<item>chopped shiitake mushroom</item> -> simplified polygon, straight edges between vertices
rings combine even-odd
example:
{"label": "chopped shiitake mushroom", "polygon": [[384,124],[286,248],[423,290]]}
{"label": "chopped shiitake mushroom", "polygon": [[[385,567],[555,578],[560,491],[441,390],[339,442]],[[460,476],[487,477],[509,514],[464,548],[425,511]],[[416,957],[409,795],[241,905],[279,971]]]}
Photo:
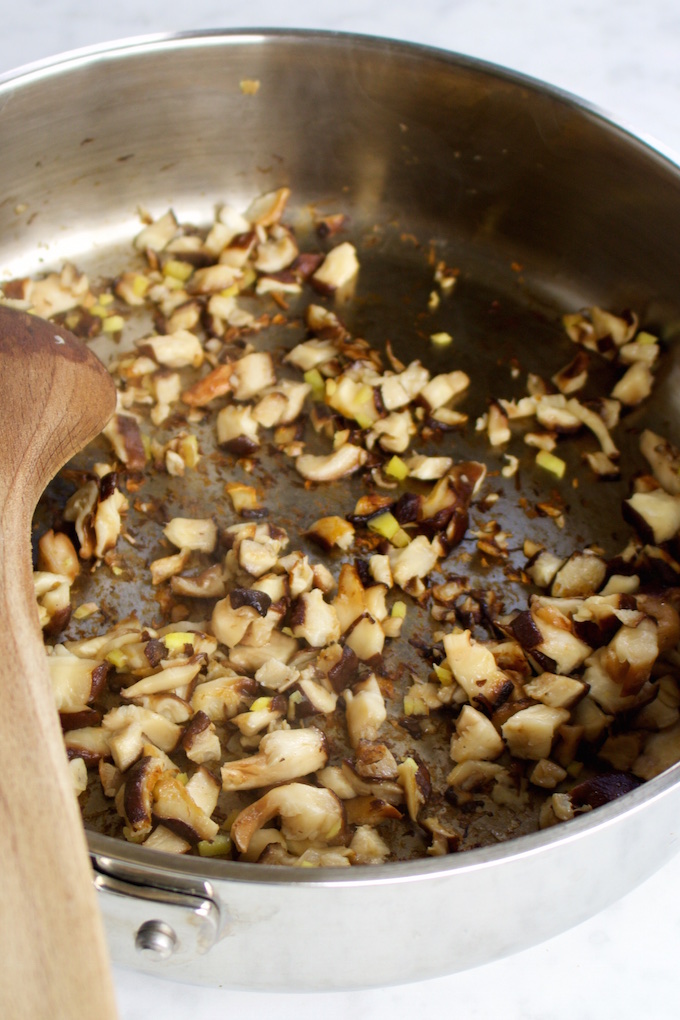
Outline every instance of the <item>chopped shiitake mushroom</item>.
{"label": "chopped shiitake mushroom", "polygon": [[447,663],[455,680],[462,688],[473,707],[477,704],[494,707],[503,703],[510,695],[513,689],[513,682],[498,666],[492,652],[486,645],[475,640],[471,635],[470,630],[448,634],[444,638],[444,645]]}
{"label": "chopped shiitake mushroom", "polygon": [[[0,299],[80,327],[82,334],[125,333],[111,366],[120,398],[91,464],[64,472],[48,524],[37,533],[36,601],[75,789],[83,806],[98,783],[123,838],[169,852],[301,867],[369,865],[404,856],[451,854],[508,833],[555,825],[624,793],[680,760],[680,451],[668,438],[642,426],[636,464],[625,453],[626,415],[642,416],[664,359],[663,344],[632,315],[594,307],[564,317],[565,341],[545,378],[529,373],[522,393],[519,356],[512,361],[513,394],[476,392],[476,381],[455,364],[463,332],[433,323],[402,360],[388,340],[382,352],[343,323],[341,307],[361,286],[366,245],[334,236],[350,224],[343,212],[318,218],[311,242],[298,219],[287,221],[290,190],[283,186],[253,198],[245,211],[224,204],[206,227],[182,224],[173,211],[143,219],[131,264],[99,288],[75,267],[5,284]],[[535,511],[564,528],[579,480],[573,464],[591,484],[626,485],[619,514],[631,529],[626,547],[611,554],[588,541],[550,543],[532,529],[524,479],[544,488]],[[117,598],[91,598],[90,578],[146,587],[154,609],[109,625]],[[429,314],[442,315],[459,272],[435,256],[428,266]],[[525,534],[513,534],[503,514],[515,488],[528,513]],[[283,528],[279,520],[278,474],[295,488],[295,512]],[[462,430],[484,452],[478,460],[456,456]],[[507,589],[487,580],[489,563],[506,571]]]}
{"label": "chopped shiitake mushroom", "polygon": [[550,752],[557,728],[569,719],[569,712],[565,709],[551,707],[547,705],[532,705],[513,714],[502,727],[502,735],[513,755],[521,759],[539,760],[549,758]]}
{"label": "chopped shiitake mushroom", "polygon": [[322,846],[342,841],[345,817],[342,801],[330,790],[299,783],[288,783],[273,789],[241,812],[235,820],[231,828],[231,836],[240,851],[247,852],[254,833],[277,815],[281,821],[281,830],[289,848],[299,853],[310,846]]}
{"label": "chopped shiitake mushroom", "polygon": [[487,717],[470,705],[464,705],[456,721],[455,733],[451,741],[450,754],[453,761],[458,763],[470,760],[493,760],[499,757],[504,749],[503,741],[493,724]]}
{"label": "chopped shiitake mushroom", "polygon": [[309,481],[322,482],[333,481],[355,473],[366,463],[367,457],[366,450],[346,441],[332,453],[328,455],[301,454],[296,461],[296,467],[301,476]]}
{"label": "chopped shiitake mushroom", "polygon": [[354,748],[358,747],[361,741],[375,739],[387,717],[385,702],[376,676],[372,673],[369,678],[355,685],[353,689],[346,690],[343,695],[345,703],[346,719],[350,743]]}
{"label": "chopped shiitake mushroom", "polygon": [[253,756],[226,763],[221,770],[223,790],[241,790],[254,789],[306,776],[314,773],[324,766],[328,759],[327,741],[323,733],[314,726],[306,729],[274,730],[263,736],[257,753]]}

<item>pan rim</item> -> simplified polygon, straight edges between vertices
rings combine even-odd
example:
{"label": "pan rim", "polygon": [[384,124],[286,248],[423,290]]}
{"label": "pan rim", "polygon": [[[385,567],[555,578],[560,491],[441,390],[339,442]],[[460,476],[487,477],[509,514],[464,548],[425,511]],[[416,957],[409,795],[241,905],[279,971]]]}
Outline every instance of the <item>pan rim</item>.
{"label": "pan rim", "polygon": [[[420,881],[435,881],[448,875],[487,871],[514,860],[544,856],[615,826],[671,795],[680,787],[680,761],[663,773],[613,801],[556,826],[504,840],[496,845],[466,850],[460,853],[409,861],[397,861],[361,868],[358,876],[356,868],[330,867],[315,869],[188,857],[152,850],[113,837],[85,830],[91,853],[103,871],[114,870],[116,861],[143,869],[147,877],[177,875],[209,884],[217,880],[269,886],[359,887],[409,884]],[[676,840],[671,839],[667,859],[680,848],[672,845]]]}
{"label": "pan rim", "polygon": [[305,42],[312,39],[330,44],[362,46],[375,50],[398,50],[413,56],[418,55],[485,74],[490,74],[511,84],[539,92],[596,119],[609,128],[624,133],[630,141],[644,147],[651,155],[660,156],[680,171],[680,151],[621,119],[606,109],[566,89],[505,65],[458,51],[392,37],[360,32],[309,28],[262,26],[244,26],[237,28],[217,28],[142,34],[114,39],[68,50],[18,66],[0,74],[0,109],[5,92],[10,93],[21,84],[41,80],[105,58],[123,59],[135,53],[167,49],[227,45],[253,45],[284,40]]}

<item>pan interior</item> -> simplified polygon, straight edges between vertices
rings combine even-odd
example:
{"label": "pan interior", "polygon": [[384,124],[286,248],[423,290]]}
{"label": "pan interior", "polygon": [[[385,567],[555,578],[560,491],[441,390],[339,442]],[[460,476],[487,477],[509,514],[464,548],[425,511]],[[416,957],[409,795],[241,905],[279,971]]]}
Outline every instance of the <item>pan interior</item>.
{"label": "pan interior", "polygon": [[[383,351],[387,342],[404,363],[419,358],[433,374],[462,368],[474,383],[456,407],[470,416],[467,430],[444,433],[420,452],[484,461],[490,469],[484,492],[498,494],[497,503],[474,506],[467,536],[442,565],[445,575],[465,575],[474,590],[496,592],[508,611],[521,605],[527,590],[515,579],[526,561],[522,541],[528,536],[564,557],[588,544],[614,556],[629,540],[620,508],[634,473],[646,467],[637,446],[642,425],[677,441],[677,335],[680,311],[672,264],[680,220],[677,170],[622,132],[561,96],[473,63],[395,44],[328,37],[312,44],[302,35],[290,33],[275,37],[209,38],[184,46],[134,47],[56,68],[52,95],[39,75],[19,82],[3,112],[0,134],[15,139],[2,168],[0,270],[6,278],[39,273],[70,260],[97,281],[128,267],[141,206],[157,216],[171,206],[180,221],[206,227],[222,202],[243,210],[254,195],[285,185],[293,191],[286,217],[305,248],[317,245],[315,218],[342,212],[348,219],[341,238],[356,245],[361,268],[352,298],[334,307],[351,333]],[[618,435],[624,479],[597,483],[581,458],[589,440],[570,443],[564,479],[547,479],[518,435],[507,449],[490,452],[485,434],[473,427],[491,398],[523,396],[529,372],[549,378],[575,354],[561,324],[561,315],[594,304],[619,312],[632,308],[667,343],[653,405],[627,415]],[[326,513],[348,514],[366,484],[353,479],[310,490],[267,449],[258,459],[253,477],[215,448],[211,426],[198,426],[203,467],[174,486],[159,476],[146,489],[168,517],[215,515],[221,527],[239,522],[223,492],[226,480],[257,480],[273,521],[286,527],[295,546],[318,556],[301,533]],[[127,525],[137,542],[126,550],[123,579],[99,569],[83,582],[78,597],[102,605],[110,622],[136,611],[142,620],[158,619],[159,602],[140,580],[163,549],[159,523],[131,507]],[[502,807],[467,824],[464,848],[487,844],[535,829],[537,806],[532,801],[524,812]],[[398,659],[386,654],[385,671],[395,680],[397,706],[407,685],[428,668],[415,643],[400,642]],[[451,766],[446,726],[418,732],[418,748],[439,787]],[[305,337],[302,315],[306,300],[291,300],[283,323],[262,333],[262,345],[279,352]],[[509,536],[509,556],[497,561],[480,558],[474,534],[493,517]],[[35,532],[52,519],[74,486],[63,477],[49,487],[42,504]],[[457,269],[457,285],[434,309],[430,300],[436,263]],[[117,833],[120,823],[93,793],[85,810],[89,826]],[[591,374],[583,399],[610,391],[615,376],[604,361]],[[410,606],[407,638],[433,631],[425,608]],[[398,755],[414,753],[414,733],[397,725],[390,732]],[[415,832],[394,845],[398,858],[423,854],[422,836]],[[563,511],[563,526],[536,508],[547,499]],[[140,318],[125,332],[125,345],[142,335],[150,323]],[[77,471],[107,452],[103,447],[84,453],[73,466]],[[519,458],[517,473],[504,478],[505,451]],[[94,348],[106,358],[120,353],[120,348],[97,339]],[[445,331],[454,339],[446,348],[433,345],[429,337]]]}

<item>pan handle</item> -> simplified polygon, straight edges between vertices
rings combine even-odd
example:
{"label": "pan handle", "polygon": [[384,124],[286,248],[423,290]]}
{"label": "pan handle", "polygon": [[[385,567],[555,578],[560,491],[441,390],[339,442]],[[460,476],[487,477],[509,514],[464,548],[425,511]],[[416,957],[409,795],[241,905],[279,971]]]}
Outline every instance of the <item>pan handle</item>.
{"label": "pan handle", "polygon": [[176,975],[181,966],[208,952],[221,934],[224,920],[219,904],[208,896],[150,884],[139,884],[109,873],[98,866],[98,859],[93,856],[94,883],[99,899],[112,959],[117,963],[139,970],[158,973],[168,961]]}

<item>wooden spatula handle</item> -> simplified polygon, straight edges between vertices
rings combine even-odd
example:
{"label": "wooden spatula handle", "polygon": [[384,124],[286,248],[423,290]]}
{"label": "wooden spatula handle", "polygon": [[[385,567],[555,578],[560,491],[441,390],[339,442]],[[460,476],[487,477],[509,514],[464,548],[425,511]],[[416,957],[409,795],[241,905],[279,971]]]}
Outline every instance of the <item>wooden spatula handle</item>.
{"label": "wooden spatula handle", "polygon": [[[91,866],[53,698],[33,592],[29,543],[32,507],[0,489],[0,711],[3,722],[0,744],[0,1014],[10,1020],[115,1020],[116,1010],[106,944],[91,877]],[[49,776],[50,793],[46,797],[45,778]]]}

